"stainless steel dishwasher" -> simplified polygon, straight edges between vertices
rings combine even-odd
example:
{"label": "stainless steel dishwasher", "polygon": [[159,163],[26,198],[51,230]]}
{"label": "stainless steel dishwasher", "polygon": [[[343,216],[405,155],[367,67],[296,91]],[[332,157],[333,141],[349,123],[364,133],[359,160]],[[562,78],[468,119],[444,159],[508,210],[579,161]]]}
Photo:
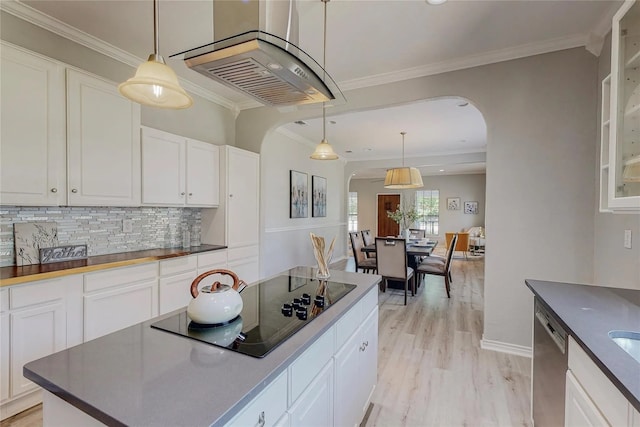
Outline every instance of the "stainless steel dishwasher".
{"label": "stainless steel dishwasher", "polygon": [[535,427],[555,427],[564,426],[565,396],[566,373],[568,366],[567,339],[567,333],[549,311],[535,298],[534,336],[533,358],[532,401],[532,414]]}

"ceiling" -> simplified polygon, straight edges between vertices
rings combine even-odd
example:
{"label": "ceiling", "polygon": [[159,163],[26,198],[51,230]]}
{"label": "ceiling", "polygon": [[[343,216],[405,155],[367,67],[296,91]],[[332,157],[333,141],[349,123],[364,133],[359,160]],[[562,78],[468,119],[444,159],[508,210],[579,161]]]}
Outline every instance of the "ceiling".
{"label": "ceiling", "polygon": [[[327,6],[327,31],[326,68],[348,98],[348,90],[580,46],[597,53],[620,1],[542,0],[451,0],[435,7],[422,0],[332,0]],[[334,117],[328,112],[327,137],[341,157],[346,160],[400,159],[402,147],[400,131],[406,131],[405,155],[409,157],[439,154],[484,151],[486,147],[486,127],[478,110],[471,104],[461,108],[462,99],[440,99],[370,111],[348,113]],[[153,52],[153,1],[129,0],[1,0],[2,9],[55,31],[61,27],[65,34],[106,51],[125,62],[136,65]],[[173,54],[213,41],[213,2],[208,0],[160,0],[159,13],[160,52],[180,77],[188,90],[205,96],[229,108],[251,108],[259,105],[241,93],[233,91],[187,68],[180,57],[167,58]],[[319,62],[322,58],[323,3],[319,0],[297,0],[300,23],[298,45]],[[310,119],[306,125],[287,124],[284,130],[312,143],[318,143],[322,136],[322,119]],[[462,172],[469,171],[468,166],[460,166]],[[456,169],[450,165],[448,173]]]}

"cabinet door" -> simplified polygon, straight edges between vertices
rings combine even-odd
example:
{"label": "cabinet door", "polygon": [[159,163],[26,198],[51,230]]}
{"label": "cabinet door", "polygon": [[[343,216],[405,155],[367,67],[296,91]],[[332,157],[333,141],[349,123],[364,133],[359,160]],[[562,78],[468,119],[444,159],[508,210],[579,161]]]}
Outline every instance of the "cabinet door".
{"label": "cabinet door", "polygon": [[321,371],[314,380],[288,412],[290,415],[290,427],[302,427],[313,426],[324,427],[333,425],[333,363],[331,360]]}
{"label": "cabinet door", "polygon": [[362,350],[362,341],[360,331],[357,331],[336,354],[334,358],[335,368],[335,386],[334,409],[334,425],[339,426],[354,426],[360,423],[360,411],[365,399],[362,394],[360,385],[360,373],[359,369],[360,357]]}
{"label": "cabinet door", "polygon": [[84,335],[85,341],[91,340],[110,333],[147,320],[157,315],[158,308],[157,287],[157,281],[149,281],[141,283],[113,289],[84,296],[85,315],[84,322]]}
{"label": "cabinet door", "polygon": [[64,93],[64,69],[60,64],[2,43],[0,69],[1,112],[0,138],[2,156],[0,156],[0,199],[2,204],[15,205],[57,205],[66,203],[66,155]]}
{"label": "cabinet door", "polygon": [[159,279],[159,314],[161,315],[177,309],[186,307],[192,298],[190,291],[191,284],[197,275],[195,269],[194,271],[170,277]]}
{"label": "cabinet door", "polygon": [[9,313],[2,313],[0,316],[0,341],[2,344],[0,347],[0,402],[3,402],[9,398],[9,380],[10,376],[9,353],[10,355],[9,348],[10,333],[9,324]]}
{"label": "cabinet door", "polygon": [[257,154],[227,146],[227,185],[228,189],[227,206],[227,232],[228,239],[227,246],[231,248],[240,246],[257,245],[259,241],[259,158]]}
{"label": "cabinet door", "polygon": [[93,76],[73,70],[67,70],[67,117],[68,121],[67,136],[68,158],[68,205],[96,206],[135,206],[140,204],[140,105],[125,98],[118,93],[116,85]]}
{"label": "cabinet door", "polygon": [[365,320],[362,327],[362,341],[363,349],[360,355],[360,364],[359,362],[361,392],[364,399],[362,405],[358,423],[362,420],[368,407],[369,402],[377,381],[378,342],[378,308],[376,307]]}
{"label": "cabinet door", "polygon": [[269,427],[273,426],[280,421],[287,408],[287,373],[285,371],[276,379],[270,384],[256,397],[238,414],[226,425],[227,427],[234,426],[240,427],[253,426]]}
{"label": "cabinet door", "polygon": [[154,129],[143,127],[141,139],[142,154],[142,203],[156,205],[184,205],[186,198],[185,165],[185,142],[184,138]]}
{"label": "cabinet door", "polygon": [[575,377],[569,369],[566,376],[565,427],[593,427],[600,426],[604,427],[609,425],[605,419],[600,413],[598,409],[577,381]]}
{"label": "cabinet door", "polygon": [[10,314],[11,370],[11,395],[15,396],[36,388],[35,384],[23,377],[22,372],[24,364],[34,360],[64,349],[66,345],[66,321],[65,308],[63,300],[15,311]]}
{"label": "cabinet door", "polygon": [[218,146],[195,140],[187,139],[186,173],[187,189],[187,193],[186,204],[194,206],[217,207],[219,204],[219,174],[220,170],[219,151]]}

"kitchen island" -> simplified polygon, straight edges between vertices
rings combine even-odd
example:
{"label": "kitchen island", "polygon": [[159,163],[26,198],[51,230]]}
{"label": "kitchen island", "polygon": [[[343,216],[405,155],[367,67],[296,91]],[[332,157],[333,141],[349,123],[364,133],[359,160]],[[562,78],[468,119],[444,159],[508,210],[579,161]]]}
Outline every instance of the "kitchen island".
{"label": "kitchen island", "polygon": [[[243,424],[250,420],[252,424],[273,425],[277,422],[292,425],[303,424],[304,416],[322,416],[331,424],[360,422],[375,384],[377,365],[377,288],[381,276],[332,270],[330,281],[352,285],[356,287],[262,358],[256,358],[153,328],[151,324],[176,314],[179,310],[65,350],[27,364],[23,375],[44,388],[44,425],[98,425],[199,426]],[[299,278],[314,278],[315,268],[299,267],[283,273],[293,279],[290,286],[294,289]],[[360,393],[364,398],[354,402],[353,382],[370,385]],[[257,304],[255,321],[274,314]]]}
{"label": "kitchen island", "polygon": [[526,283],[540,303],[553,314],[554,318],[569,335],[568,346],[567,396],[565,409],[566,425],[578,425],[586,421],[582,416],[587,413],[590,424],[630,425],[640,425],[640,362],[620,347],[608,334],[612,331],[631,331],[640,332],[640,290],[624,289],[526,279]]}

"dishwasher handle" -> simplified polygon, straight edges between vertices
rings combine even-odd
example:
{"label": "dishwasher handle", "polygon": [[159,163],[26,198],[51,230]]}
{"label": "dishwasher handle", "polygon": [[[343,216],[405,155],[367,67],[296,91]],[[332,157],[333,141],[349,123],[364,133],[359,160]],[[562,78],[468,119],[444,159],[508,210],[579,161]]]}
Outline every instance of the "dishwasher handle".
{"label": "dishwasher handle", "polygon": [[554,325],[554,323],[547,314],[539,310],[536,310],[536,317],[544,329],[546,331],[563,354],[565,354],[566,350],[566,334],[558,325]]}

